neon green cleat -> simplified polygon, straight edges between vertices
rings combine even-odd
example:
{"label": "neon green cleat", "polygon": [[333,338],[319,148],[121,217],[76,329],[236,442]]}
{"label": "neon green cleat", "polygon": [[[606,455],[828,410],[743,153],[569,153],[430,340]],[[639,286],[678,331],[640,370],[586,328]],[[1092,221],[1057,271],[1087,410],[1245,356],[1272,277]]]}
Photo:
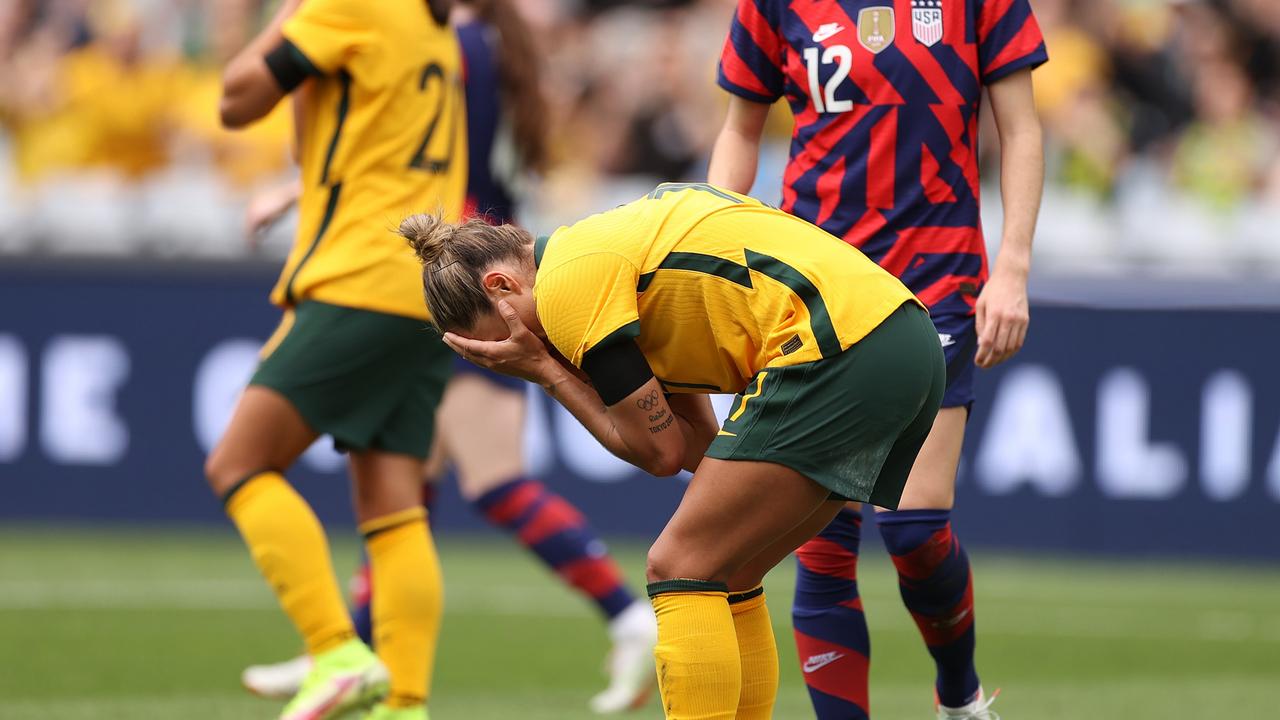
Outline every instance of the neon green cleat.
{"label": "neon green cleat", "polygon": [[420,706],[405,708],[392,708],[384,703],[376,706],[367,714],[363,716],[360,720],[430,720],[425,706]]}
{"label": "neon green cleat", "polygon": [[334,649],[315,656],[314,664],[303,681],[300,689],[280,715],[280,720],[323,720],[339,717],[350,711],[368,707],[386,695],[388,688],[388,676],[385,668],[370,649],[360,640],[353,639]]}

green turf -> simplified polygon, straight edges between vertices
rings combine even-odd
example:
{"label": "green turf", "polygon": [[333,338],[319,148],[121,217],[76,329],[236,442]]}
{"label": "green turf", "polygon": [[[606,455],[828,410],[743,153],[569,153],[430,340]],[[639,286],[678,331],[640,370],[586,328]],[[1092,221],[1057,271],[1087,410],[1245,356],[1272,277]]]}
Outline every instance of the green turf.
{"label": "green turf", "polygon": [[[286,658],[299,646],[231,531],[146,533],[8,528],[0,531],[0,718],[7,720],[129,719],[239,720],[274,717],[275,704],[245,696],[236,683],[240,667],[251,662]],[[1280,569],[1137,562],[1111,563],[1015,558],[977,552],[980,668],[988,687],[1004,687],[998,707],[1007,720],[1262,718],[1273,714],[1280,680]],[[599,670],[607,644],[590,607],[563,589],[523,553],[496,536],[442,540],[448,603],[432,706],[433,720],[570,720],[589,717],[584,702],[603,683]],[[931,664],[896,596],[896,582],[880,548],[872,549],[859,570],[873,637],[872,709],[880,720],[930,718]],[[783,684],[775,718],[811,718],[789,639],[787,603],[793,575],[788,565],[772,574],[767,584],[781,645]],[[642,551],[629,545],[618,553],[638,584]],[[336,547],[339,568],[349,570],[356,550],[350,541]],[[659,718],[656,703],[634,717]]]}

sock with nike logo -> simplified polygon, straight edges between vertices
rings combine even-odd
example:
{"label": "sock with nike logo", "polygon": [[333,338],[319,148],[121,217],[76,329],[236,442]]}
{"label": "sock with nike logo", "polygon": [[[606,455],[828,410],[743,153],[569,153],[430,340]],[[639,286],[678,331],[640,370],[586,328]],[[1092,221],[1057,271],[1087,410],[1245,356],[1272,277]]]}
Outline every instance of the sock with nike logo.
{"label": "sock with nike logo", "polygon": [[779,669],[776,643],[762,585],[748,591],[729,594],[728,601],[735,628],[742,671],[742,685],[735,720],[769,720],[772,716],[779,686]]}
{"label": "sock with nike logo", "polygon": [[857,564],[860,542],[862,517],[860,512],[845,507],[823,531],[800,547],[796,553],[798,570],[792,614],[795,640],[805,681],[818,720],[865,720],[869,715],[868,682],[870,642],[857,582]]}
{"label": "sock with nike logo", "polygon": [[960,707],[971,701],[979,691],[979,680],[974,663],[975,641],[972,569],[966,554],[952,531],[949,510],[908,510],[877,513],[878,526],[898,572],[901,595],[920,631],[937,668],[936,688],[939,702],[947,707]]}
{"label": "sock with nike logo", "polygon": [[648,592],[655,611],[658,628],[658,642],[654,649],[659,689],[666,718],[672,720],[734,720],[742,690],[742,671],[734,619],[727,601],[727,587],[722,583],[690,579],[674,579],[648,584]]}

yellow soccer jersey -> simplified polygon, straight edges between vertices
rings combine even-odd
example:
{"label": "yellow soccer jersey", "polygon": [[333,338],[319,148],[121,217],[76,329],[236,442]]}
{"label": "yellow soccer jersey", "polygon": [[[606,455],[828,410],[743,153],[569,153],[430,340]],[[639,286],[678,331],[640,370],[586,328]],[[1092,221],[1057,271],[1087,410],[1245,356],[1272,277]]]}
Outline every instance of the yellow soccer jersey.
{"label": "yellow soccer jersey", "polygon": [[534,290],[539,317],[551,343],[575,365],[581,366],[585,353],[618,335],[634,337],[658,379],[671,392],[740,392],[762,368],[793,365],[835,356],[863,338],[902,304],[916,299],[904,285],[853,247],[804,221],[745,196],[704,184],[662,184],[644,198],[562,228],[534,246],[538,269]]}
{"label": "yellow soccer jersey", "polygon": [[303,57],[299,59],[314,77],[297,107],[301,129],[299,152],[303,187],[298,234],[272,298],[278,305],[291,306],[305,299],[423,319],[428,317],[421,291],[421,266],[395,229],[405,214],[440,209],[449,220],[458,217],[464,204],[467,161],[460,51],[451,28],[435,23],[424,0],[307,0],[283,26],[283,34]]}

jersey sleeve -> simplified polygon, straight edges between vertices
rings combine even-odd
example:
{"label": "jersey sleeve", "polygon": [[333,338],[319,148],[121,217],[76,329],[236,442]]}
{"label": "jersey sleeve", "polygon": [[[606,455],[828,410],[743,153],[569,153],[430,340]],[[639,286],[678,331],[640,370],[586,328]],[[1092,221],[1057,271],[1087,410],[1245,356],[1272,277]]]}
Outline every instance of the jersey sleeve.
{"label": "jersey sleeve", "polygon": [[282,31],[285,38],[319,74],[332,74],[342,67],[363,47],[369,44],[374,38],[373,7],[378,4],[365,0],[307,0],[283,25]]}
{"label": "jersey sleeve", "polygon": [[979,70],[983,84],[990,84],[1018,70],[1037,67],[1049,60],[1044,39],[1028,0],[979,0],[980,6],[978,16]]}
{"label": "jersey sleeve", "polygon": [[771,104],[782,96],[784,87],[783,60],[784,40],[769,11],[769,0],[739,0],[722,52],[718,73],[718,84],[727,91],[751,101]]}
{"label": "jersey sleeve", "polygon": [[638,271],[625,257],[609,252],[599,252],[571,259],[538,275],[535,288],[538,315],[549,340],[574,366],[582,367],[584,356],[597,347],[622,338],[638,338],[640,329],[636,291]]}

